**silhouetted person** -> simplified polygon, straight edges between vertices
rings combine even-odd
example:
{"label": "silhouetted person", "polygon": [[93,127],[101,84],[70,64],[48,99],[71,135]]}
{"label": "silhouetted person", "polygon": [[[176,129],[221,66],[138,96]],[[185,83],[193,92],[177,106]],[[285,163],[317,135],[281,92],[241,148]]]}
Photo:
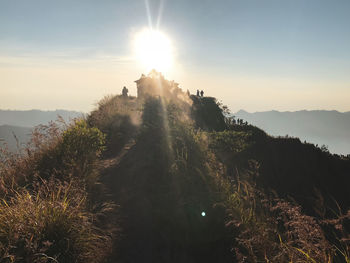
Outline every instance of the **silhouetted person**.
{"label": "silhouetted person", "polygon": [[197,95],[199,98],[200,94],[199,90],[197,90],[197,91]]}
{"label": "silhouetted person", "polygon": [[128,97],[128,89],[124,86],[122,90],[122,96],[124,97]]}
{"label": "silhouetted person", "polygon": [[204,94],[204,91],[202,89],[200,93],[201,95],[202,98]]}

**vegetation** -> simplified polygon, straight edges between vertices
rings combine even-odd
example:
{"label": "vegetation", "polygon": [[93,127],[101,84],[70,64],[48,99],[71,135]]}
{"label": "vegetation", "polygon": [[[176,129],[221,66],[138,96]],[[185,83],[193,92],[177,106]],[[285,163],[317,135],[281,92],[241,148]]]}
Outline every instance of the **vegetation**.
{"label": "vegetation", "polygon": [[126,98],[122,96],[107,96],[98,103],[98,108],[89,114],[87,121],[91,127],[96,127],[104,133],[107,137],[107,148],[105,154],[110,156],[117,153],[129,139],[134,136],[140,121],[140,112],[139,108],[141,107],[135,98],[130,97]]}
{"label": "vegetation", "polygon": [[[94,202],[93,197],[89,195],[97,182],[97,161],[104,148],[104,135],[96,128],[89,128],[85,120],[81,119],[67,125],[58,122],[45,126],[38,127],[34,130],[31,142],[21,155],[15,155],[3,152],[0,170],[1,176],[1,192],[2,200],[0,206],[0,262],[100,262],[108,255],[110,248],[111,229],[104,229],[99,226],[99,215],[113,212],[114,206],[108,203],[100,204]],[[99,205],[102,209],[96,209]]]}
{"label": "vegetation", "polygon": [[[0,178],[0,262],[328,262],[350,262],[349,226],[350,222],[350,200],[348,194],[350,160],[332,155],[325,149],[301,142],[296,138],[273,138],[258,128],[229,118],[228,109],[213,98],[190,96],[179,90],[178,86],[153,72],[148,78],[161,78],[164,91],[156,96],[147,96],[147,89],[141,91],[144,97],[106,96],[86,119],[78,119],[68,125],[61,121],[38,127],[34,130],[31,142],[23,152],[17,155],[3,151],[1,155]],[[159,87],[153,87],[151,92],[159,91]],[[160,82],[152,80],[153,86]]]}

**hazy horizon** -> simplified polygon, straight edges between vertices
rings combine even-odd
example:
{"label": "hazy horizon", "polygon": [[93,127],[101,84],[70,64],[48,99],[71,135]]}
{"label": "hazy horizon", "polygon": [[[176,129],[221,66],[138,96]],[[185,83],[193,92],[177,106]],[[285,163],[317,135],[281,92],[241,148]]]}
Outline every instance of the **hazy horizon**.
{"label": "hazy horizon", "polygon": [[123,86],[127,86],[132,96],[136,94],[135,80],[143,73],[148,73],[150,64],[146,66],[134,54],[135,37],[146,28],[159,30],[169,41],[169,54],[172,63],[164,75],[168,79],[174,79],[182,89],[195,93],[196,89],[204,89],[205,95],[217,97],[234,112],[243,109],[250,112],[274,110],[284,111],[309,110],[336,110],[342,112],[350,111],[350,78],[348,73],[350,69],[350,19],[350,2],[346,1],[279,1],[275,0],[259,1],[202,1],[98,1],[59,1],[51,2],[36,0],[26,2],[2,0],[0,4],[0,108],[26,110],[35,108],[45,110],[65,109],[87,112],[94,108],[94,104],[105,95],[120,93]]}
{"label": "hazy horizon", "polygon": [[[328,109],[309,109],[311,110],[306,109],[292,110],[294,111],[286,110],[278,110],[272,109],[260,111],[250,111],[243,109],[239,109],[235,111],[230,110],[231,114],[234,114],[239,112],[242,111],[249,113],[257,113],[272,112],[274,111],[283,113],[294,112],[300,112],[304,111],[311,112],[319,111],[327,112],[331,112],[346,113],[344,114],[350,113],[350,111],[326,110]],[[45,109],[33,108],[23,109],[19,109],[13,108],[15,109],[4,108],[0,108],[0,111],[19,111],[23,112],[30,111],[38,111],[49,112],[64,111],[68,111],[82,113],[89,113],[89,111],[76,110],[72,109]]]}

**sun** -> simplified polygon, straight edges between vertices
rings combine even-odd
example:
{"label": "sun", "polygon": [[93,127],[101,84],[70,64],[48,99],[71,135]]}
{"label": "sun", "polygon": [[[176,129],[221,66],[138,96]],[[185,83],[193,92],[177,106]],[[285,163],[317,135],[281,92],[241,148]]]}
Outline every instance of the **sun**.
{"label": "sun", "polygon": [[145,29],[135,34],[134,41],[134,54],[136,58],[142,65],[148,71],[154,69],[163,73],[169,71],[173,64],[174,60],[173,49],[172,44],[169,38],[163,33],[161,31],[149,29]]}

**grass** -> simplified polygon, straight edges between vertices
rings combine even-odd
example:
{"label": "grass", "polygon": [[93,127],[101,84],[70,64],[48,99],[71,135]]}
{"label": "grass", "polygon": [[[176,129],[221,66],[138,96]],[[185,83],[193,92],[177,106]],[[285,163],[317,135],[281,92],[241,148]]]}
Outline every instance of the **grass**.
{"label": "grass", "polygon": [[[339,212],[330,214],[323,191],[318,192],[322,217],[309,213],[304,202],[281,194],[281,189],[272,187],[298,182],[297,187],[304,189],[315,181],[306,178],[304,171],[314,172],[304,158],[309,158],[319,164],[318,160],[333,162],[346,171],[346,164],[318,149],[316,155],[313,146],[301,144],[298,139],[270,137],[258,128],[248,125],[237,125],[226,118],[228,110],[213,98],[191,96],[192,102],[183,99],[184,93],[173,97],[170,89],[168,97],[136,99],[132,97],[106,96],[85,119],[76,120],[69,124],[60,121],[36,127],[30,144],[18,155],[3,150],[0,155],[0,262],[104,262],[109,259],[112,248],[123,255],[123,259],[135,262],[143,261],[178,262],[297,262],[314,263],[349,262],[350,240],[349,232],[350,212],[344,207],[339,207]],[[131,138],[136,142],[108,171],[109,180],[100,180],[101,158],[118,157],[118,153]],[[112,193],[116,203],[120,201],[124,230],[123,237],[126,243],[120,245],[116,230],[119,226],[116,205],[109,200]],[[272,184],[265,183],[261,178],[272,173]],[[334,186],[342,185],[343,181],[335,181]],[[315,195],[304,191],[308,197]],[[108,186],[113,192],[107,192]],[[301,168],[306,163],[305,171]]]}
{"label": "grass", "polygon": [[110,242],[114,232],[99,222],[102,214],[111,215],[110,211],[115,210],[114,206],[99,200],[94,201],[95,197],[93,192],[98,184],[98,178],[97,163],[104,149],[105,135],[95,127],[89,127],[84,119],[78,119],[69,124],[55,122],[37,127],[33,132],[32,140],[22,153],[17,155],[4,151],[1,156],[3,161],[0,167],[1,182],[0,223],[0,262],[102,262],[110,252],[111,247]]}
{"label": "grass", "polygon": [[330,244],[327,240],[322,229],[315,219],[309,216],[302,214],[300,207],[294,204],[278,198],[270,198],[261,191],[257,190],[257,186],[252,184],[250,179],[245,178],[236,182],[233,186],[232,193],[229,197],[227,205],[229,213],[229,220],[227,224],[236,234],[235,240],[235,254],[236,258],[240,263],[244,258],[249,262],[329,262],[329,258],[333,256],[333,252]]}
{"label": "grass", "polygon": [[7,200],[2,200],[0,207],[0,254],[1,262],[100,262],[99,258],[109,249],[110,238],[100,229],[94,227],[94,215],[86,210],[86,193],[73,185],[75,183],[63,184],[51,181],[33,192],[24,190],[16,193],[12,197]]}

